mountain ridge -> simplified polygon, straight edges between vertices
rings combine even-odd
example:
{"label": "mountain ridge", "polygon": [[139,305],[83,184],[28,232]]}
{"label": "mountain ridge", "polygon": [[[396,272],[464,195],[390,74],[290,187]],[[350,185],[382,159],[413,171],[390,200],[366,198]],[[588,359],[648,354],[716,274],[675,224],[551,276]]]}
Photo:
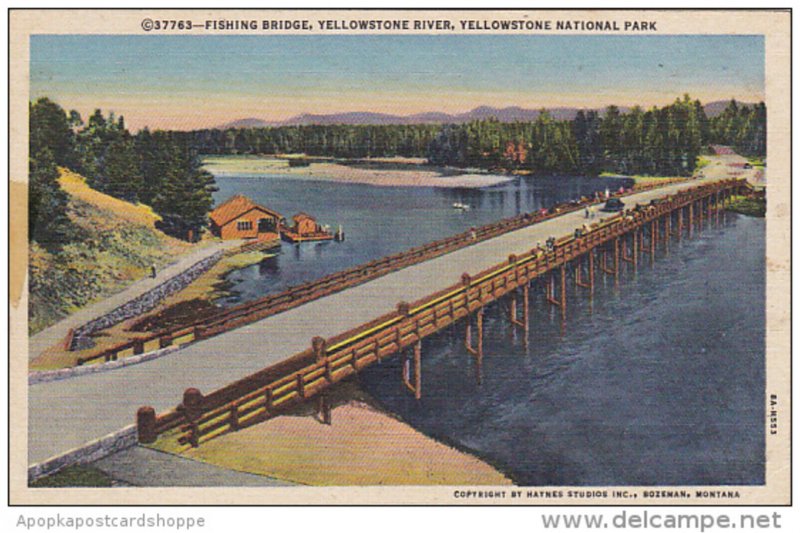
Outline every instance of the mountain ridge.
{"label": "mountain ridge", "polygon": [[[477,120],[495,118],[501,122],[528,121],[536,120],[543,109],[522,108],[518,106],[496,107],[483,105],[466,112],[452,114],[433,111],[402,115],[364,111],[356,111],[326,114],[303,113],[281,121],[269,121],[253,117],[238,119],[212,128],[221,130],[306,125],[392,125],[461,123]],[[568,107],[542,108],[557,120],[572,120],[580,110],[588,111],[593,110],[603,114],[604,109]],[[707,103],[703,107],[709,117],[719,115],[728,104],[730,100],[720,100]],[[619,110],[624,113],[630,111],[630,107],[618,106]],[[751,103],[740,102],[740,105],[755,105]]]}

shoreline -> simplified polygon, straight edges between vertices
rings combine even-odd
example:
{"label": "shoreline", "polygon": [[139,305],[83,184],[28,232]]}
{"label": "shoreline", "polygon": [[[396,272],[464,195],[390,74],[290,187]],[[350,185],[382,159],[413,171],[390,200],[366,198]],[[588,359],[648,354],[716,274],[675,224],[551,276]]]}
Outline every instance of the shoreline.
{"label": "shoreline", "polygon": [[486,188],[513,181],[518,176],[465,172],[455,175],[446,168],[426,165],[404,159],[391,160],[385,158],[369,161],[361,159],[349,164],[344,164],[337,160],[325,161],[311,160],[308,166],[290,167],[287,158],[250,156],[204,157],[203,168],[213,174],[215,178],[222,179],[233,177],[259,179],[266,179],[276,176],[310,180],[389,187],[477,188]]}
{"label": "shoreline", "polygon": [[56,343],[43,350],[39,355],[29,361],[28,371],[48,371],[74,367],[78,357],[87,357],[117,344],[130,341],[147,335],[151,331],[147,323],[168,320],[182,320],[181,316],[188,315],[196,318],[205,314],[216,312],[220,308],[214,301],[229,294],[225,284],[225,277],[232,271],[255,264],[269,256],[269,249],[264,251],[244,252],[225,257],[182,290],[168,296],[154,308],[147,312],[120,322],[93,335],[95,345],[85,350],[69,351],[64,348],[63,343]]}
{"label": "shoreline", "polygon": [[442,485],[514,485],[513,480],[499,469],[473,453],[448,442],[425,435],[394,413],[385,409],[377,400],[363,390],[356,380],[340,384],[330,395],[332,423],[328,426],[320,421],[312,404],[300,405],[283,414],[232,433],[228,433],[183,452],[176,447],[174,433],[166,434],[150,447],[171,454],[224,468],[311,486]]}

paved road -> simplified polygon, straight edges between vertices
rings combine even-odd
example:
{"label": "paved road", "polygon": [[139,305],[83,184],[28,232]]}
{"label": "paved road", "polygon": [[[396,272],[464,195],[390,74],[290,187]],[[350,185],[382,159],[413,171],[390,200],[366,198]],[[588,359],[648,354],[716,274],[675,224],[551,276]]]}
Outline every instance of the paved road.
{"label": "paved road", "polygon": [[241,241],[212,242],[196,250],[158,271],[155,278],[147,277],[135,282],[120,292],[76,312],[33,336],[29,338],[28,349],[29,360],[33,360],[45,350],[58,343],[63,342],[70,329],[74,329],[85,324],[93,319],[103,315],[143,294],[153,288],[179,274],[193,265],[220,250],[241,244]]}
{"label": "paved road", "polygon": [[[110,433],[133,422],[136,409],[143,405],[151,405],[159,412],[173,407],[179,403],[185,389],[192,386],[208,392],[306,349],[314,336],[331,337],[395,309],[398,302],[416,300],[457,282],[463,272],[474,274],[506,259],[510,253],[522,254],[549,237],[567,235],[585,223],[583,212],[575,212],[500,236],[385,276],[187,347],[166,357],[122,369],[29,386],[29,463],[36,463],[93,439]],[[704,178],[633,195],[624,201],[630,205],[641,203],[703,183],[727,177],[730,168],[724,164],[739,156],[719,156],[705,169]]]}

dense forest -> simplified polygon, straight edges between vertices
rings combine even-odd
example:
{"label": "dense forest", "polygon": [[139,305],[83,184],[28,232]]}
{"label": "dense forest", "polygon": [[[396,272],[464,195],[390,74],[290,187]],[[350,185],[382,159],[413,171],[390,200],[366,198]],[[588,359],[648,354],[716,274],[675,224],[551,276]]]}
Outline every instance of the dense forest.
{"label": "dense forest", "polygon": [[283,154],[294,153],[341,158],[387,157],[397,156],[425,158],[433,165],[480,168],[495,171],[521,170],[536,173],[574,173],[597,175],[603,172],[655,175],[690,175],[694,170],[698,156],[710,144],[729,145],[743,155],[758,157],[766,156],[766,109],[764,103],[748,106],[731,101],[721,114],[708,118],[701,103],[687,95],[666,106],[647,109],[636,107],[625,113],[611,105],[602,114],[594,110],[579,111],[573,120],[556,120],[543,110],[534,122],[502,122],[493,119],[442,125],[316,125],[222,130],[208,129],[188,132],[143,130],[133,135],[126,129],[123,118],[96,110],[85,123],[76,111],[68,112],[45,97],[30,104],[30,202],[29,237],[45,246],[54,246],[68,238],[69,224],[66,215],[66,195],[59,189],[57,165],[67,167],[85,176],[91,187],[119,198],[148,204],[162,217],[161,230],[184,239],[196,239],[207,225],[207,215],[213,203],[214,177],[202,170],[199,154]]}
{"label": "dense forest", "polygon": [[151,132],[145,129],[133,136],[126,128],[123,117],[105,116],[98,109],[84,122],[76,111],[69,113],[45,97],[29,105],[29,238],[47,248],[57,248],[73,237],[66,212],[67,196],[59,187],[57,166],[62,166],[83,175],[92,188],[121,199],[148,204],[162,217],[159,227],[165,233],[184,239],[196,239],[207,224],[207,215],[213,205],[214,177],[203,169],[196,149],[175,139],[167,132]]}
{"label": "dense forest", "polygon": [[534,122],[503,123],[496,120],[479,120],[462,124],[438,125],[313,125],[224,130],[212,129],[172,133],[180,141],[208,154],[259,154],[304,153],[308,155],[350,158],[403,156],[427,158],[431,164],[499,170],[527,170],[546,173],[581,173],[595,175],[601,172],[659,175],[687,175],[692,173],[698,155],[708,144],[725,144],[748,156],[764,156],[766,149],[766,109],[763,103],[751,107],[731,101],[722,114],[708,118],[701,103],[686,95],[669,105],[644,110],[638,106],[623,114],[616,106],[609,106],[602,115],[596,111],[580,111],[573,120],[555,120],[544,110]]}

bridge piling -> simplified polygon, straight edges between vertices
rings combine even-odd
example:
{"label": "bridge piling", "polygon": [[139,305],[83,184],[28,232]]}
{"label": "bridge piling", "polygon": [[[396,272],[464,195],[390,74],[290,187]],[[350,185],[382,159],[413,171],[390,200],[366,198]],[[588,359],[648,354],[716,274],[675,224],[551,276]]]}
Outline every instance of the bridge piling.
{"label": "bridge piling", "polygon": [[484,307],[480,307],[476,313],[476,343],[473,347],[472,340],[472,334],[471,321],[469,315],[467,318],[467,325],[465,333],[465,347],[468,353],[472,355],[476,364],[476,380],[479,385],[482,381],[483,340],[483,319]]}
{"label": "bridge piling", "polygon": [[600,269],[605,275],[614,275],[614,285],[615,287],[619,286],[619,237],[614,238],[614,269],[608,268],[608,252],[609,254],[608,246],[603,246],[603,255],[600,261]]}
{"label": "bridge piling", "polygon": [[529,284],[527,281],[523,286],[523,314],[522,318],[523,326],[523,335],[524,333],[523,342],[525,347],[527,348],[529,344],[529,328],[530,330],[529,321]]}
{"label": "bridge piling", "polygon": [[327,393],[323,393],[318,396],[317,407],[317,416],[321,423],[325,425],[332,425],[332,411],[330,399]]}
{"label": "bridge piling", "polygon": [[644,244],[644,226],[638,226],[636,230],[634,236],[638,235],[638,243],[639,257],[643,256],[646,251]]}
{"label": "bridge piling", "polygon": [[633,263],[635,259],[636,240],[634,235],[630,247],[633,251],[633,255],[629,253],[628,238],[625,236],[623,236],[622,246],[621,261],[628,263]]}
{"label": "bridge piling", "polygon": [[650,250],[649,248],[650,261],[651,267],[654,263],[655,259],[656,246],[658,238],[658,225],[657,218],[651,222],[650,235]]}
{"label": "bridge piling", "polygon": [[566,297],[566,265],[562,264],[560,268],[560,275],[561,279],[560,290],[560,304],[561,309],[562,321],[566,319],[566,306],[567,302]]}
{"label": "bridge piling", "polygon": [[473,347],[472,340],[472,327],[470,317],[467,317],[467,324],[465,334],[465,346],[468,352],[478,359],[481,359],[483,355],[483,314],[484,310],[482,306],[476,313],[476,343]]}
{"label": "bridge piling", "polygon": [[595,248],[592,248],[587,252],[585,262],[587,263],[588,277],[588,282],[584,282],[582,278],[583,276],[583,270],[580,258],[576,262],[576,269],[575,282],[576,286],[590,290],[587,297],[592,298],[594,290],[594,272],[595,252]]}

